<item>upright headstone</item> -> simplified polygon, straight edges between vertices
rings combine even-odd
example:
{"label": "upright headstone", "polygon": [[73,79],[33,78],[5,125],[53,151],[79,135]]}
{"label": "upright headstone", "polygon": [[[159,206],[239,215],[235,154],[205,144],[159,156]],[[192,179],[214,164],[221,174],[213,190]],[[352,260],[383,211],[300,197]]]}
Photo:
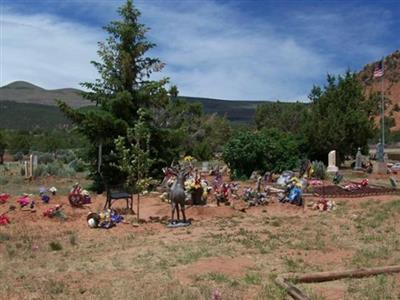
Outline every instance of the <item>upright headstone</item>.
{"label": "upright headstone", "polygon": [[25,178],[29,178],[29,174],[28,161],[24,161],[24,168],[25,174]]}
{"label": "upright headstone", "polygon": [[207,161],[203,161],[202,164],[202,172],[208,172],[209,170],[209,162]]}
{"label": "upright headstone", "polygon": [[388,168],[387,170],[387,165],[385,161],[385,158],[384,147],[380,140],[376,146],[376,162],[373,169],[374,171],[374,173],[381,174],[387,174]]}
{"label": "upright headstone", "polygon": [[30,155],[29,158],[29,177],[32,178],[33,176],[33,155]]}
{"label": "upright headstone", "polygon": [[38,164],[38,156],[37,155],[33,155],[33,170],[35,170],[37,168]]}
{"label": "upright headstone", "polygon": [[337,151],[333,150],[329,152],[328,157],[328,165],[327,172],[332,173],[336,173],[338,171],[338,167],[336,165],[336,152]]}
{"label": "upright headstone", "polygon": [[361,171],[363,170],[362,165],[363,156],[362,156],[361,152],[361,148],[358,148],[358,150],[356,156],[355,165],[354,170],[357,171]]}

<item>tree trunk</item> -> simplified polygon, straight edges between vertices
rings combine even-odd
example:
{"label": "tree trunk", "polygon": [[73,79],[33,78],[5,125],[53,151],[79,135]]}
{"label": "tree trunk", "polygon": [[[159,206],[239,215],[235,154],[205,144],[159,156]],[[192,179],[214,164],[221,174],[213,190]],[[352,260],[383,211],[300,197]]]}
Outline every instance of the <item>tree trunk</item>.
{"label": "tree trunk", "polygon": [[140,216],[139,218],[139,215],[140,200],[140,193],[138,193],[137,196],[137,221],[139,225]]}

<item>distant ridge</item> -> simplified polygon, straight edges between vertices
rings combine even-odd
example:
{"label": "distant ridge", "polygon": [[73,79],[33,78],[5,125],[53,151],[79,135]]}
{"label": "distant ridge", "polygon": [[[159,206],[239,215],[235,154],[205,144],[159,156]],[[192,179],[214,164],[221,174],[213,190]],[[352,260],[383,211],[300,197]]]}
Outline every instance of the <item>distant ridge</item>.
{"label": "distant ridge", "polygon": [[19,103],[41,104],[42,105],[56,106],[55,99],[58,99],[64,101],[73,107],[77,108],[79,107],[91,105],[91,103],[83,98],[80,90],[76,89],[69,88],[52,90],[47,90],[35,85],[28,82],[22,81],[16,81],[2,87],[0,87],[0,101],[11,101]]}
{"label": "distant ridge", "polygon": [[[18,111],[22,114],[21,110],[23,106],[20,105],[13,107],[12,102],[20,104],[25,103],[33,105],[40,105],[51,106],[55,109],[51,111],[57,110],[55,99],[59,99],[76,108],[93,105],[92,102],[86,100],[81,96],[82,91],[78,89],[68,88],[48,90],[25,81],[16,81],[2,87],[0,87],[0,101],[7,101],[7,106],[3,106],[3,115],[5,107],[14,111],[18,106]],[[247,101],[225,100],[206,98],[181,96],[178,98],[191,102],[196,102],[201,103],[206,114],[211,114],[215,113],[221,116],[225,116],[230,120],[234,122],[251,122],[254,117],[257,105],[264,103],[270,103],[273,101]],[[33,106],[29,106],[28,112],[30,120],[35,110]],[[38,111],[43,111],[43,107],[38,107]],[[61,124],[65,124],[65,119],[63,119]],[[12,121],[7,123],[12,124]]]}

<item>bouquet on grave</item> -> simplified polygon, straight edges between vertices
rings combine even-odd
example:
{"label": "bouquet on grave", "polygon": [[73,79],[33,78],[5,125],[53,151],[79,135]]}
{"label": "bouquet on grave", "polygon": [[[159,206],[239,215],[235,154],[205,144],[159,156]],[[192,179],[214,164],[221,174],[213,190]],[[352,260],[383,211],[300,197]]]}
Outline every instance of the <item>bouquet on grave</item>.
{"label": "bouquet on grave", "polygon": [[7,215],[6,214],[2,214],[1,216],[0,214],[0,225],[6,225],[10,223],[10,221]]}
{"label": "bouquet on grave", "polygon": [[8,202],[8,201],[10,197],[10,195],[6,193],[1,193],[0,196],[0,204],[4,204],[4,203]]}
{"label": "bouquet on grave", "polygon": [[88,191],[81,188],[82,187],[78,184],[80,183],[76,183],[71,190],[68,196],[69,201],[72,207],[73,206],[78,207],[83,205],[91,203],[91,199]]}
{"label": "bouquet on grave", "polygon": [[56,205],[55,207],[49,208],[45,211],[43,212],[43,216],[46,217],[52,218],[56,217],[60,219],[64,220],[67,218],[65,214],[62,210],[62,205]]}

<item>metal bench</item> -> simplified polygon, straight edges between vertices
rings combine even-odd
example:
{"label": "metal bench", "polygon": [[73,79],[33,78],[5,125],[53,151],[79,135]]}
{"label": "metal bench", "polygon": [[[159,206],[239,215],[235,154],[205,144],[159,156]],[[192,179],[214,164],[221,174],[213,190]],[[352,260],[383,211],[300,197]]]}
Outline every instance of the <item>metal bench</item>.
{"label": "metal bench", "polygon": [[118,186],[116,187],[107,187],[106,190],[106,202],[104,206],[104,209],[109,208],[111,208],[112,204],[115,200],[121,200],[125,199],[127,204],[127,209],[133,211],[133,194],[126,191],[123,187],[124,186]]}

